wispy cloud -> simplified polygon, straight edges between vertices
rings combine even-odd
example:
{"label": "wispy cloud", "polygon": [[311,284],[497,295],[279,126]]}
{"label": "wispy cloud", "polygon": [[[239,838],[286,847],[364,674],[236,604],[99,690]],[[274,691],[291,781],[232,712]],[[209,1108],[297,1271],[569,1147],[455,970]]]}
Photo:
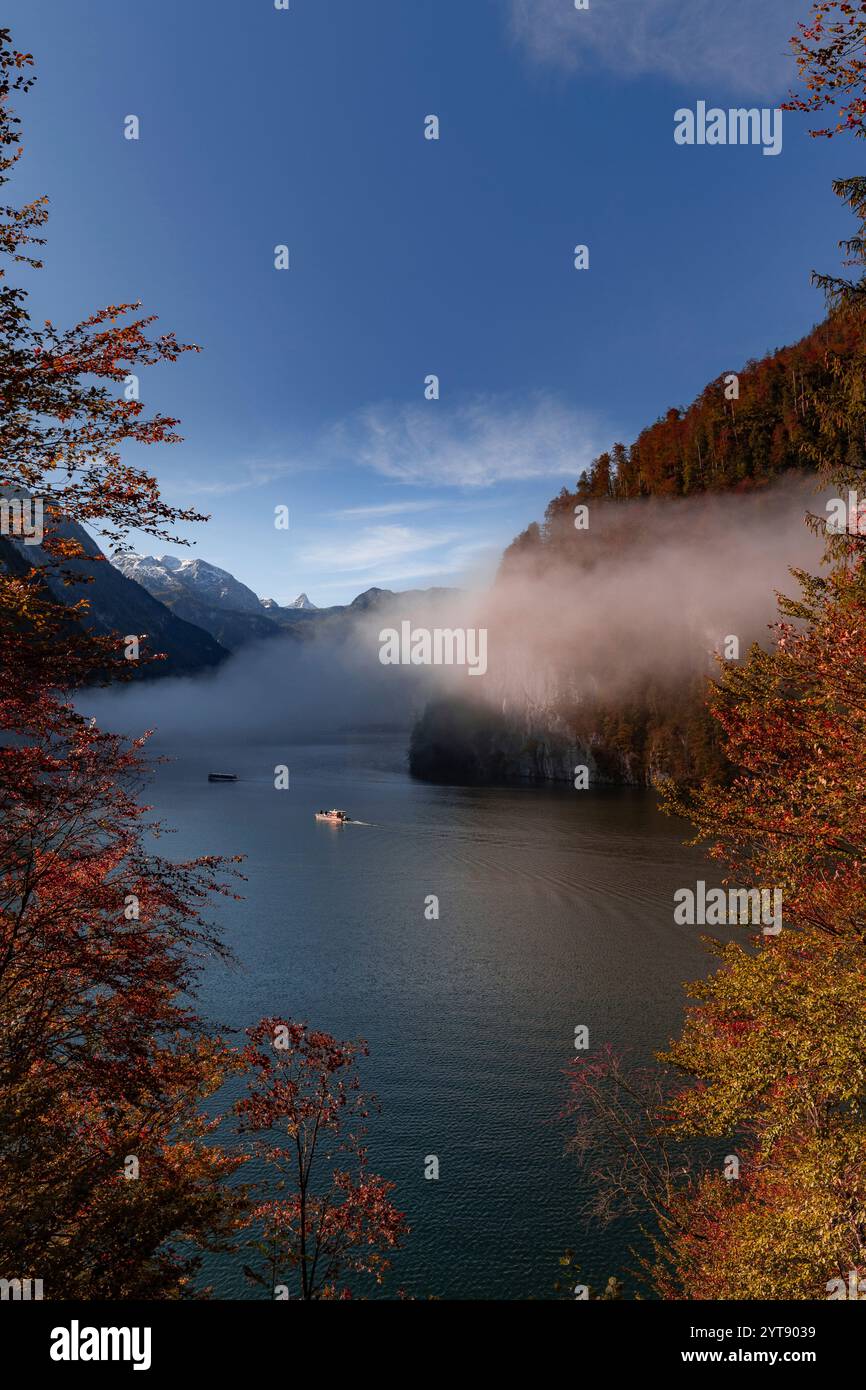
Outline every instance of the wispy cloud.
{"label": "wispy cloud", "polygon": [[[464,533],[438,529],[422,530],[405,526],[383,525],[366,528],[349,538],[343,536],[311,545],[301,551],[300,560],[302,564],[341,573],[356,573],[363,570],[392,571],[404,565],[406,561],[441,549],[464,539]],[[430,563],[429,558],[416,571]]]}
{"label": "wispy cloud", "polygon": [[[484,583],[490,581],[501,556],[502,546],[473,548],[465,553],[460,549],[450,553],[444,558],[426,563],[421,559],[390,568],[386,573],[377,570],[359,571],[351,576],[351,588],[359,594],[372,587],[400,589],[407,587],[428,587],[438,585],[445,587],[465,587],[479,582],[479,573]],[[316,595],[345,591],[347,582],[346,578],[314,583]]]}
{"label": "wispy cloud", "polygon": [[197,496],[227,496],[266,486],[290,474],[297,473],[312,465],[289,459],[272,462],[244,461],[237,465],[233,475],[224,478],[214,477],[207,481],[177,479],[172,484],[174,492],[193,493]]}
{"label": "wispy cloud", "polygon": [[414,501],[406,500],[372,505],[344,508],[329,514],[335,519],[358,520],[415,513],[428,511],[436,508],[442,504],[433,499],[423,501]]}
{"label": "wispy cloud", "polygon": [[434,583],[463,584],[481,574],[489,579],[502,552],[502,538],[494,539],[476,527],[461,530],[436,527],[417,528],[393,525],[368,526],[350,536],[328,537],[304,547],[297,561],[311,577],[307,587],[312,592],[345,591],[348,585],[357,593],[373,586],[390,588]]}
{"label": "wispy cloud", "polygon": [[245,478],[232,480],[203,482],[199,480],[176,480],[173,485],[175,492],[182,492],[187,495],[193,494],[197,497],[212,496],[227,496],[246,491],[252,487],[259,485]]}
{"label": "wispy cloud", "polygon": [[[504,482],[546,478],[573,479],[612,439],[611,431],[590,412],[569,408],[550,396],[540,395],[518,404],[496,396],[475,397],[455,406],[430,402],[423,406],[388,403],[368,406],[307,440],[297,458],[287,454],[273,462],[245,460],[232,475],[211,477],[206,482],[174,480],[174,492],[194,492],[197,497],[226,496],[263,487],[303,470],[326,471],[359,464],[399,483],[476,491]],[[441,500],[404,498],[338,509],[328,514],[332,519],[364,521],[430,511],[442,506]]]}
{"label": "wispy cloud", "polygon": [[486,397],[453,408],[437,403],[408,407],[382,406],[369,408],[341,430],[354,458],[381,474],[404,483],[438,487],[485,488],[500,482],[542,478],[574,478],[611,439],[598,422],[587,414],[570,409],[545,396],[521,407],[495,398]]}
{"label": "wispy cloud", "polygon": [[537,60],[569,71],[601,64],[628,77],[654,73],[681,82],[716,81],[735,91],[775,96],[788,87],[794,72],[787,43],[808,6],[795,6],[791,0],[592,0],[589,10],[576,10],[571,0],[507,0],[511,33]]}

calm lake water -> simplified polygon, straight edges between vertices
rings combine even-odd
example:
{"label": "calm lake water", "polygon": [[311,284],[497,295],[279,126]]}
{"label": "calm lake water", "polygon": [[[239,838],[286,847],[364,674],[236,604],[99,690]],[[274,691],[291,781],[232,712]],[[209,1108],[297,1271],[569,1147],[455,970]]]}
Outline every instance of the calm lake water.
{"label": "calm lake water", "polygon": [[[567,1131],[559,1119],[576,1024],[588,1024],[592,1049],[608,1042],[644,1062],[677,1032],[684,998],[680,982],[705,974],[710,966],[695,929],[673,924],[673,892],[709,875],[700,852],[682,846],[687,828],[659,814],[653,792],[440,787],[413,782],[405,772],[405,739],[371,736],[279,749],[248,746],[169,749],[176,761],[158,769],[147,799],[179,832],[161,845],[174,858],[206,852],[247,855],[245,901],[220,905],[218,916],[239,963],[208,967],[201,990],[202,1009],[215,1023],[242,1027],[269,1013],[307,1021],[342,1038],[367,1037],[372,1053],[363,1065],[364,1085],[378,1093],[384,1112],[371,1122],[370,1149],[374,1169],[397,1183],[396,1200],[407,1213],[413,1231],[384,1292],[451,1298],[551,1298],[563,1249],[574,1247],[585,1279],[602,1284],[629,1264],[623,1233],[597,1229],[583,1215],[593,1175],[562,1152]],[[217,1297],[252,1298],[237,1258],[207,1268]],[[313,811],[336,804],[368,824],[336,828],[314,821]],[[290,765],[291,789],[275,791],[272,771],[278,762]],[[208,770],[237,771],[238,784],[208,785]],[[425,1155],[439,1156],[440,1180],[424,1180]],[[439,896],[440,919],[424,920],[425,896]]]}

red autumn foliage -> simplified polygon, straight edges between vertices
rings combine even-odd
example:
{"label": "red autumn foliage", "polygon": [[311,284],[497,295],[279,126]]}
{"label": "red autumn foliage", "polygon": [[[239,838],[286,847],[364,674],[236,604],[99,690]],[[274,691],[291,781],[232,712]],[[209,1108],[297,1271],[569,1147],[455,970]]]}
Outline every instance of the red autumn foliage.
{"label": "red autumn foliage", "polygon": [[247,1095],[235,1104],[241,1133],[256,1136],[251,1153],[277,1177],[277,1186],[289,1192],[258,1204],[252,1213],[262,1230],[253,1247],[263,1262],[260,1270],[248,1270],[248,1277],[271,1291],[290,1280],[303,1300],[350,1298],[361,1276],[370,1276],[380,1285],[390,1265],[390,1255],[409,1231],[404,1217],[390,1200],[393,1184],[369,1172],[363,1125],[377,1102],[362,1092],[355,1060],[368,1052],[365,1042],[339,1042],[330,1035],[289,1020],[267,1018],[247,1031],[251,1040],[243,1059],[252,1072]]}
{"label": "red autumn foliage", "polygon": [[866,0],[816,0],[810,22],[798,24],[798,30],[791,43],[806,90],[803,96],[792,94],[784,109],[811,114],[829,109],[835,118],[833,124],[809,132],[814,137],[831,137],[846,131],[861,137],[866,134],[866,54],[863,49],[866,38]]}
{"label": "red autumn foliage", "polygon": [[[154,477],[122,461],[121,445],[175,440],[173,419],[144,416],[142,405],[119,390],[131,369],[176,359],[184,349],[171,334],[148,338],[149,318],[123,322],[131,305],[101,309],[70,329],[31,325],[25,291],[10,285],[0,264],[0,483],[6,496],[29,493],[45,505],[46,535],[39,564],[10,538],[0,537],[0,1278],[40,1277],[47,1298],[181,1297],[189,1294],[202,1249],[224,1245],[240,1218],[243,1200],[224,1182],[243,1160],[216,1147],[203,1107],[238,1061],[221,1039],[208,1037],[189,997],[200,960],[225,951],[205,918],[212,894],[227,891],[224,865],[212,857],[176,865],[153,852],[153,837],[160,834],[135,796],[145,773],[140,740],[130,746],[94,727],[71,705],[71,692],[117,665],[118,642],[90,637],[76,620],[86,600],[70,608],[53,597],[47,578],[63,579],[63,563],[80,549],[57,532],[63,518],[101,523],[115,538],[134,525],[164,536],[175,521],[195,516],[163,504]],[[5,28],[0,31],[0,183],[6,183],[22,151],[10,97],[32,84],[32,57],[16,51]],[[48,204],[42,198],[22,208],[0,208],[0,252],[8,263],[35,266]]]}

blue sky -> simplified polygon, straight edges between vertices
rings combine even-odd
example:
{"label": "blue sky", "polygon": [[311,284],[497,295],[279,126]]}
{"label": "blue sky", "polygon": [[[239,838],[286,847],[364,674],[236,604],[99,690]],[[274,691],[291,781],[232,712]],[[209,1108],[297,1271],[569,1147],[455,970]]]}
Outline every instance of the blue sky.
{"label": "blue sky", "polygon": [[[281,602],[305,590],[318,605],[347,601],[372,584],[393,588],[474,582],[490,573],[503,548],[600,449],[632,436],[672,405],[686,405],[708,380],[805,333],[823,312],[808,271],[837,266],[836,241],[850,229],[829,182],[857,166],[852,145],[808,140],[803,117],[785,116],[783,154],[765,158],[758,147],[690,148],[674,144],[674,110],[685,105],[777,105],[795,77],[785,42],[808,0],[591,0],[588,13],[564,0],[295,0],[282,12],[269,0],[86,0],[5,0],[4,21],[37,61],[38,85],[20,104],[26,149],[13,189],[16,200],[48,192],[52,209],[45,270],[31,279],[35,314],[69,322],[104,304],[135,298],[202,353],[142,378],[145,403],[180,416],[185,443],[146,454],[171,502],[196,505],[213,519],[188,533],[197,553]],[[590,245],[590,271],[573,269],[575,244]],[[274,270],[274,245],[289,245],[290,270]],[[439,142],[423,139],[427,115],[441,118]],[[140,140],[123,139],[124,117],[139,116]],[[441,399],[424,400],[425,377],[440,376]],[[290,507],[290,530],[273,527],[275,506]],[[136,535],[134,546],[151,554],[167,547]]]}

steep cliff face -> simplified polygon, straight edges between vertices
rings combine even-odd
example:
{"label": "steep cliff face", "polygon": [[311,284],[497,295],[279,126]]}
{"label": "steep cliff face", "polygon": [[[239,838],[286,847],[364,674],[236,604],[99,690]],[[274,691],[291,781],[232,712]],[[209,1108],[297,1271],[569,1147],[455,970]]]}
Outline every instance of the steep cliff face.
{"label": "steep cliff face", "polygon": [[428,780],[477,782],[520,781],[535,783],[554,782],[574,784],[577,769],[586,766],[591,784],[635,783],[639,779],[624,759],[602,758],[600,763],[591,739],[578,739],[565,721],[553,712],[536,711],[506,715],[475,704],[445,699],[429,703],[412,732],[409,760],[412,775]]}
{"label": "steep cliff face", "polygon": [[677,686],[644,687],[630,698],[610,705],[600,700],[510,703],[503,707],[476,700],[445,697],[430,702],[412,732],[409,760],[411,774],[428,781],[479,782],[573,783],[578,769],[586,767],[590,785],[649,785],[664,776],[687,782],[704,776],[724,776],[727,766],[719,743],[718,730],[705,709],[705,678],[697,678]]}

